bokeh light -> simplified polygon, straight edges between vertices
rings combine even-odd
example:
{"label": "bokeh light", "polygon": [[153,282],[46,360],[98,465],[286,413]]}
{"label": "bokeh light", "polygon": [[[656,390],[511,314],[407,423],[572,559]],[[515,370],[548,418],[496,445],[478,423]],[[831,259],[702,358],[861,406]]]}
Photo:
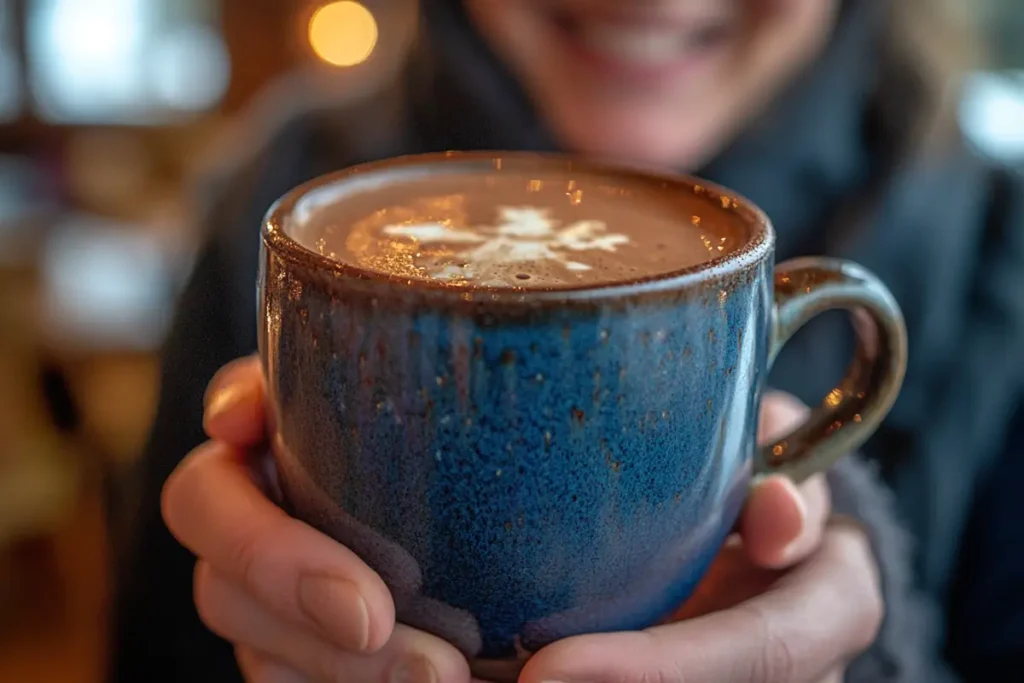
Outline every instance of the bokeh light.
{"label": "bokeh light", "polygon": [[[151,88],[163,104],[178,111],[202,111],[214,107],[225,95],[230,85],[230,58],[223,40],[210,26],[184,24],[156,35],[149,48],[149,56],[152,79]],[[198,73],[203,73],[203,78],[195,78]]]}
{"label": "bokeh light", "polygon": [[309,24],[309,41],[316,55],[326,63],[340,67],[351,67],[364,62],[369,58],[376,46],[378,39],[378,26],[373,14],[361,3],[347,0],[326,4],[317,10],[312,17]]}

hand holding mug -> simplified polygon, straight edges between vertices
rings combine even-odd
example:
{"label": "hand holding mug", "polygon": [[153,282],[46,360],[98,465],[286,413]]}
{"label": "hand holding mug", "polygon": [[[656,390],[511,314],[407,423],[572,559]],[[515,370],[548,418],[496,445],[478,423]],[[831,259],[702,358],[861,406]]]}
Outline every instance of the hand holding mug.
{"label": "hand holding mug", "polygon": [[165,522],[178,540],[198,556],[194,592],[197,609],[206,626],[235,646],[239,664],[249,683],[331,682],[338,681],[466,681],[469,675],[465,659],[453,646],[431,635],[395,623],[393,598],[382,580],[351,551],[302,522],[288,516],[273,502],[276,474],[266,452],[265,396],[263,379],[257,361],[249,357],[226,366],[210,384],[204,421],[211,440],[189,455],[166,482],[162,503]]}
{"label": "hand holding mug", "polygon": [[[275,487],[273,466],[253,455],[266,439],[264,380],[255,359],[242,359],[226,367],[210,385],[205,424],[213,440],[190,455],[166,484],[164,516],[175,535],[198,556],[195,596],[200,614],[210,628],[234,644],[249,683],[420,681],[462,683],[470,678],[462,653],[441,639],[394,623],[393,600],[373,571],[332,539],[283,514],[263,493]],[[819,476],[798,487],[781,478],[768,478],[754,488],[737,528],[743,545],[728,544],[678,617],[690,620],[641,632],[573,638],[540,651],[522,675],[525,682],[624,680],[679,672],[689,681],[767,683],[838,665],[867,644],[880,616],[880,603],[870,555],[860,532],[846,527],[827,527],[828,490]],[[761,436],[767,440],[789,429],[806,410],[789,397],[777,393],[764,398]],[[341,588],[315,592],[303,588],[305,576],[332,577]],[[810,557],[789,575],[778,571]],[[816,625],[810,633],[801,631],[806,623]]]}
{"label": "hand holding mug", "polygon": [[[698,180],[563,157],[525,154],[450,153],[372,163],[310,182],[280,199],[263,224],[259,281],[259,349],[266,385],[250,377],[246,411],[230,410],[232,390],[218,388],[210,398],[208,430],[219,441],[195,454],[168,485],[167,524],[200,558],[197,597],[208,623],[241,644],[242,665],[255,672],[281,662],[313,682],[333,675],[443,678],[472,676],[507,683],[521,677],[579,683],[603,677],[687,675],[687,680],[756,682],[828,676],[871,638],[879,611],[869,552],[858,531],[824,528],[829,499],[820,472],[865,441],[889,410],[899,390],[906,362],[906,334],[896,301],[877,278],[849,261],[809,257],[774,266],[774,233],[766,216],[743,198]],[[846,375],[821,404],[758,446],[758,417],[768,372],[781,346],[812,317],[830,308],[850,311],[858,345]],[[274,459],[272,492],[288,516],[259,496],[237,450],[264,436]],[[666,621],[694,591],[718,556],[717,571],[742,571],[744,592],[705,587],[677,625]],[[744,547],[719,551],[737,524]],[[778,570],[808,560],[786,578],[761,569]],[[238,499],[223,494],[230,473]],[[801,633],[799,623],[815,623],[818,633]],[[207,503],[183,513],[187,500]]]}
{"label": "hand holding mug", "polygon": [[[789,481],[778,476],[760,482],[753,491],[739,522],[741,542],[728,542],[693,595],[669,622],[640,632],[581,636],[556,643],[536,654],[526,666],[520,679],[521,683],[641,683],[654,680],[669,683],[842,683],[845,665],[874,641],[884,613],[876,565],[864,533],[850,522],[829,521],[829,491],[822,478],[816,475],[800,486],[798,495]],[[785,433],[806,417],[807,409],[790,396],[776,393],[764,397],[759,436],[766,443]],[[800,528],[802,532],[793,537],[783,530]]]}
{"label": "hand holding mug", "polygon": [[[259,280],[259,351],[267,381],[269,436],[287,512],[345,545],[377,572],[394,596],[397,621],[444,638],[468,657],[475,676],[513,682],[532,652],[572,636],[643,629],[662,621],[693,592],[734,527],[754,484],[778,488],[807,482],[867,439],[895,401],[905,369],[906,335],[899,308],[881,281],[854,263],[830,258],[803,258],[775,265],[773,227],[760,209],[733,193],[700,180],[554,155],[456,152],[379,161],[317,179],[291,191],[271,208],[263,225]],[[854,322],[856,350],[845,377],[803,421],[768,443],[757,445],[758,410],[775,355],[795,332],[819,313],[846,309]],[[751,540],[752,553],[764,563],[785,564],[786,551]],[[787,535],[783,522],[756,515],[766,534]]]}

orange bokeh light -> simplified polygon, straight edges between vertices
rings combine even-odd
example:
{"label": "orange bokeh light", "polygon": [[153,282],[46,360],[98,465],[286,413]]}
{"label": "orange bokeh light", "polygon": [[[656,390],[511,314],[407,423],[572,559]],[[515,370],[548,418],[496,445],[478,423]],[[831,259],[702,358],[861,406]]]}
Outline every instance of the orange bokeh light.
{"label": "orange bokeh light", "polygon": [[377,23],[372,13],[361,3],[349,0],[330,3],[319,8],[310,19],[308,32],[310,45],[318,57],[326,63],[340,67],[351,67],[364,62],[370,57],[376,46],[379,36]]}

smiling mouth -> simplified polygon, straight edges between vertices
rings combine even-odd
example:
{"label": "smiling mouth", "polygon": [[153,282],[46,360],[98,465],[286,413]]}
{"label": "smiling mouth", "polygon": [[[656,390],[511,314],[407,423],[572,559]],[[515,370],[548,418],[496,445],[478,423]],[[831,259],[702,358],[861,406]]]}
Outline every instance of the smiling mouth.
{"label": "smiling mouth", "polygon": [[725,44],[735,31],[735,23],[730,16],[684,20],[677,20],[623,16],[584,17],[567,13],[558,13],[552,18],[560,33],[578,49],[609,66],[616,66],[626,69],[647,69],[672,66],[688,62]]}

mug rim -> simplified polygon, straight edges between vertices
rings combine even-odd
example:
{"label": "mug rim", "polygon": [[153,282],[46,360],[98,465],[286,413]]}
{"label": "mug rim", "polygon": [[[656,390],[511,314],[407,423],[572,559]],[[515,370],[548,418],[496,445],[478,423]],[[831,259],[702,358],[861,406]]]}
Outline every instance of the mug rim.
{"label": "mug rim", "polygon": [[[773,253],[775,234],[771,220],[758,206],[745,197],[718,184],[685,174],[655,170],[625,163],[557,153],[506,151],[448,151],[397,156],[355,165],[314,178],[295,187],[271,205],[262,222],[261,237],[266,249],[300,267],[360,283],[361,288],[379,289],[378,294],[393,293],[413,294],[463,301],[508,302],[522,304],[547,301],[589,300],[627,297],[631,295],[684,290],[755,268]],[[456,162],[503,162],[507,160],[539,164],[548,168],[583,169],[596,174],[607,173],[673,186],[692,193],[704,202],[716,204],[716,208],[734,211],[749,230],[742,245],[730,252],[701,263],[663,273],[607,283],[543,288],[517,288],[490,286],[454,286],[446,282],[412,278],[363,268],[325,256],[305,246],[289,233],[288,225],[301,201],[322,188],[344,184],[365,175],[405,167],[428,166]]]}

